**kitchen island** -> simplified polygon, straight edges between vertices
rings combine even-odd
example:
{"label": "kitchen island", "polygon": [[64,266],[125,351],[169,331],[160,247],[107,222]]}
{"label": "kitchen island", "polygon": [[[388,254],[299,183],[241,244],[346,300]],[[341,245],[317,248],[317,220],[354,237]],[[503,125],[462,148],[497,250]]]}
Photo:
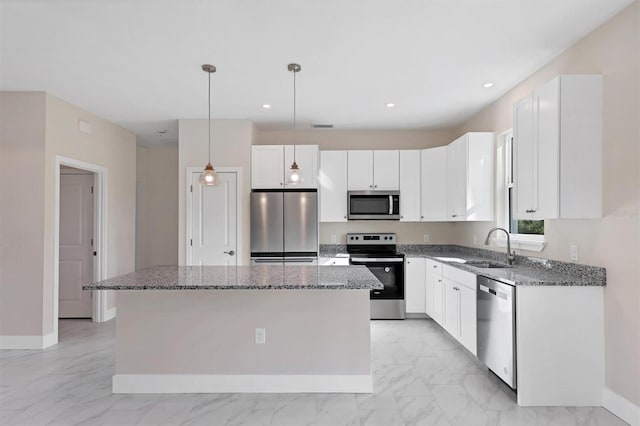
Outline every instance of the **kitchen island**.
{"label": "kitchen island", "polygon": [[371,393],[372,389],[370,358],[370,290],[383,287],[376,277],[364,266],[265,266],[158,266],[84,286],[84,290],[117,290],[116,359],[113,393],[324,392]]}

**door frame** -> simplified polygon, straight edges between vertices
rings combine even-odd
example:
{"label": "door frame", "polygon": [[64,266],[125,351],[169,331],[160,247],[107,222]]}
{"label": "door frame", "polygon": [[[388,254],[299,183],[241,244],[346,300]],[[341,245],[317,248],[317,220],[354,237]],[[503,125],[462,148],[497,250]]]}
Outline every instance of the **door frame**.
{"label": "door frame", "polygon": [[[107,196],[108,168],[56,154],[55,159],[54,232],[53,299],[53,327],[56,344],[58,340],[59,288],[59,268],[60,212],[60,177],[62,165],[76,168],[94,173],[94,249],[98,252],[94,260],[93,277],[94,281],[106,279],[107,263]],[[97,322],[103,322],[115,317],[115,310],[108,313],[106,291],[97,289],[93,294],[93,310],[92,321]]]}
{"label": "door frame", "polygon": [[[216,167],[215,170],[220,173],[236,173],[236,239],[237,265],[241,265],[245,264],[245,260],[243,240],[243,226],[244,222],[243,209],[244,192],[242,167]],[[186,183],[185,190],[187,195],[186,200],[186,224],[185,241],[186,265],[192,265],[192,247],[188,242],[193,238],[192,231],[192,204],[193,194],[190,189],[192,173],[200,173],[203,167],[186,167]]]}

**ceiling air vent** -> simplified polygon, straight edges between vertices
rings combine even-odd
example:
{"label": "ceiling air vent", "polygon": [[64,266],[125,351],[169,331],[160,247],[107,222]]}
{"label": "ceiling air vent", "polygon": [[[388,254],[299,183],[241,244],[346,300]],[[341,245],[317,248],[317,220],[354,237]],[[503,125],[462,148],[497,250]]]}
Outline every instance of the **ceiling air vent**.
{"label": "ceiling air vent", "polygon": [[333,124],[312,124],[312,128],[317,129],[330,129],[334,127]]}

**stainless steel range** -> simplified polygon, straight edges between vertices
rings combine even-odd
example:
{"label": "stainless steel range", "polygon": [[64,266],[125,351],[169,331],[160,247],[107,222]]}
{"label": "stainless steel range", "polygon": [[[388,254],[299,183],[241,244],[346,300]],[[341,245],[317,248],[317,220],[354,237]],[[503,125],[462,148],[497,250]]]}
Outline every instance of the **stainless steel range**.
{"label": "stainless steel range", "polygon": [[404,254],[396,253],[396,234],[390,233],[367,234],[363,233],[348,233],[347,238],[347,250],[350,255],[350,265],[365,265],[384,285],[384,290],[371,290],[371,319],[405,319],[404,280]]}

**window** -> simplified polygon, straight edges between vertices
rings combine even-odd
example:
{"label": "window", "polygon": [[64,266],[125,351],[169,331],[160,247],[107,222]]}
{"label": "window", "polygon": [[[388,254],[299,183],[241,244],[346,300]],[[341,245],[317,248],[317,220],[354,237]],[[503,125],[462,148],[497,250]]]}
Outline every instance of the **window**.
{"label": "window", "polygon": [[512,130],[503,134],[504,150],[504,198],[504,213],[502,225],[510,232],[512,241],[516,242],[515,246],[519,248],[530,250],[541,251],[544,246],[544,220],[519,220],[514,218],[515,202],[514,204],[515,190],[513,177],[514,165],[513,148],[514,140]]}

